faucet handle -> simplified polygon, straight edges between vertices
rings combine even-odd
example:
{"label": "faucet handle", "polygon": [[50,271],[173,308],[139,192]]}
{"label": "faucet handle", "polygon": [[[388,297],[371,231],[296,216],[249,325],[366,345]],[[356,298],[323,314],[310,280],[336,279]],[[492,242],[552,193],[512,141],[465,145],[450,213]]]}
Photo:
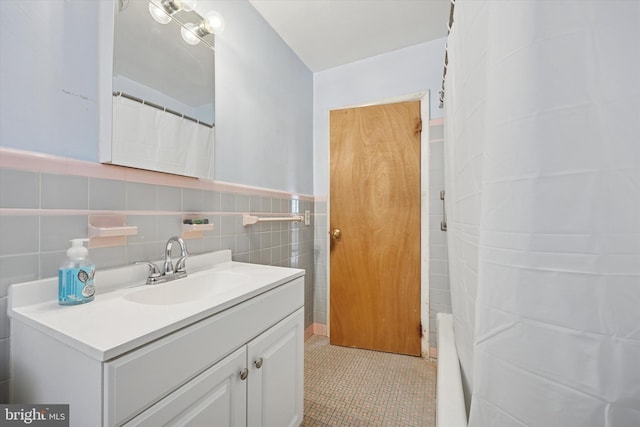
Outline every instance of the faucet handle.
{"label": "faucet handle", "polygon": [[149,268],[149,278],[156,278],[161,276],[161,272],[159,268],[153,263],[148,261],[137,261],[133,263],[136,264],[146,264]]}
{"label": "faucet handle", "polygon": [[184,272],[186,269],[186,259],[191,255],[187,252],[186,255],[180,257],[176,263],[175,270],[175,272]]}

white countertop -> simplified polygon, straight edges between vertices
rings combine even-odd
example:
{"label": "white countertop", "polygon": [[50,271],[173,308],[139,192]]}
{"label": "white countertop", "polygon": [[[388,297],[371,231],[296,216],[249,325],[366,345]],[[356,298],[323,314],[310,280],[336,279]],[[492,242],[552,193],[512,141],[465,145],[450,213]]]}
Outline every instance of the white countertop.
{"label": "white countertop", "polygon": [[[187,264],[187,272],[193,263],[195,272],[182,279],[155,285],[143,285],[146,267],[135,266],[96,272],[96,284],[97,292],[94,302],[72,306],[60,306],[57,301],[57,278],[45,279],[11,286],[9,292],[9,304],[8,313],[12,320],[25,323],[100,361],[106,361],[195,322],[215,314],[303,275],[305,270],[235,262],[231,261],[231,251],[222,251],[211,254],[189,257]],[[210,288],[197,298],[167,305],[135,302],[138,292],[163,292],[170,289],[165,287],[196,286],[202,290],[204,283],[210,283]],[[128,286],[117,282],[123,279],[123,271],[128,274]]]}

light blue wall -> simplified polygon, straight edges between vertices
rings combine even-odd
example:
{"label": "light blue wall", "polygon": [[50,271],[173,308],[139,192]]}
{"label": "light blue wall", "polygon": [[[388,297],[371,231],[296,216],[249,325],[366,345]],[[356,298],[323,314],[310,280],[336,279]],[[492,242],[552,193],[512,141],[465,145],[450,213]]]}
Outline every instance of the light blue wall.
{"label": "light blue wall", "polygon": [[300,60],[247,1],[227,0],[210,0],[211,4],[225,17],[226,29],[216,40],[216,179],[237,183],[309,194],[313,193],[313,75]]}
{"label": "light blue wall", "polygon": [[[216,180],[306,194],[313,193],[313,162],[312,135],[313,75],[246,0],[202,0],[203,5],[211,6],[222,13],[227,23],[226,30],[217,38],[216,83]],[[0,146],[51,154],[91,161],[98,160],[98,1],[75,0],[63,1],[41,1],[1,0],[0,9]]]}
{"label": "light blue wall", "polygon": [[97,81],[98,63],[97,40],[97,2],[79,1],[62,2],[56,1],[31,1],[1,0],[0,8],[0,146],[52,154],[84,160],[97,161],[98,145],[98,122]]}

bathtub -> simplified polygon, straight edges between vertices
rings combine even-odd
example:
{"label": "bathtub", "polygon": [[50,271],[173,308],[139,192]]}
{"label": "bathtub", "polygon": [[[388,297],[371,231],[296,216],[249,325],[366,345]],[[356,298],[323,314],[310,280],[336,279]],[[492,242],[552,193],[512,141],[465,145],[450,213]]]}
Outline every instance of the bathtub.
{"label": "bathtub", "polygon": [[437,400],[436,413],[436,427],[467,427],[467,422],[466,411],[461,378],[460,366],[454,340],[453,318],[451,314],[441,313],[437,313],[437,322],[438,354],[436,400]]}

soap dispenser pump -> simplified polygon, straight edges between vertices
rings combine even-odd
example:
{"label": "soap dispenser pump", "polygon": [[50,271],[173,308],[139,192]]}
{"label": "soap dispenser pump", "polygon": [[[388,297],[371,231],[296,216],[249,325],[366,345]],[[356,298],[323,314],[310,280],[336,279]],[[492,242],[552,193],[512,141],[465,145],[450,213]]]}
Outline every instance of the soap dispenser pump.
{"label": "soap dispenser pump", "polygon": [[67,258],[59,270],[58,293],[58,301],[60,305],[73,305],[87,303],[94,299],[95,288],[94,284],[95,266],[88,258],[88,249],[82,244],[89,239],[71,239],[71,247],[66,251]]}

